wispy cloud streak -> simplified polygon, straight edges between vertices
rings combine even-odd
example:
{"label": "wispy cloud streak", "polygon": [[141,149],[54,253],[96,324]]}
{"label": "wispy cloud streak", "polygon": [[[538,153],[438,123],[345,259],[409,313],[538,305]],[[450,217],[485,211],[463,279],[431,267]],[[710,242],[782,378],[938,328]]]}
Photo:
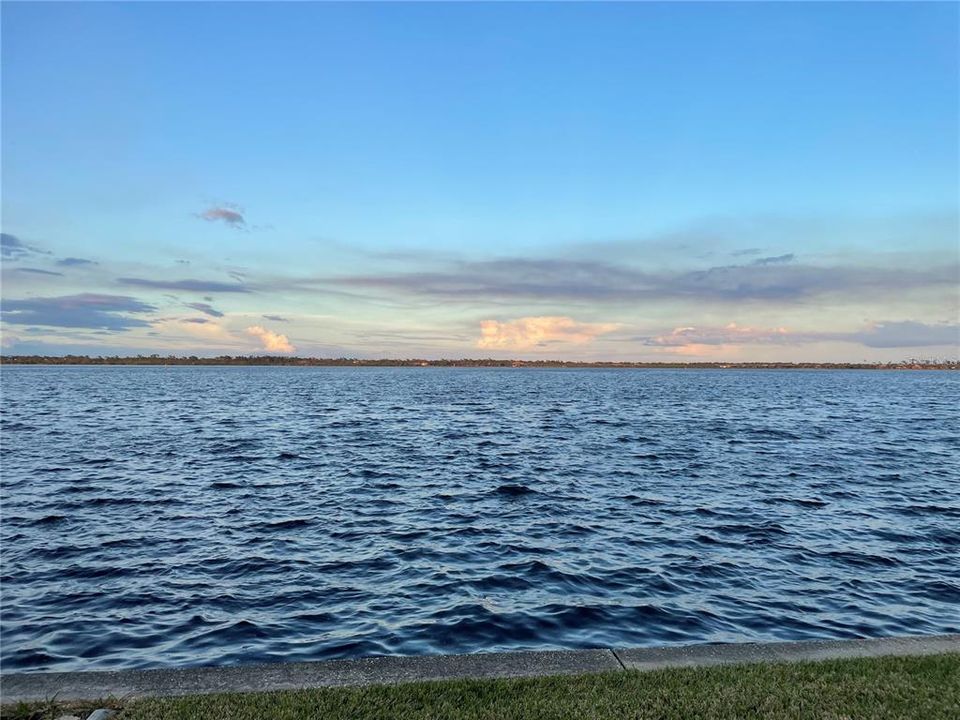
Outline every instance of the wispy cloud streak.
{"label": "wispy cloud streak", "polygon": [[142,319],[129,317],[118,313],[145,313],[155,311],[155,307],[128,296],[86,293],[77,295],[4,300],[2,304],[2,319],[9,324],[34,325],[68,328],[83,328],[119,331],[139,327],[148,327],[151,323]]}
{"label": "wispy cloud streak", "polygon": [[125,285],[155,289],[176,290],[209,293],[248,293],[252,290],[246,285],[241,283],[230,283],[193,279],[171,280],[156,280],[132,277],[122,277],[117,279],[118,283]]}
{"label": "wispy cloud streak", "polygon": [[25,273],[38,275],[53,276],[58,276],[62,277],[64,273],[42,269],[25,267],[22,267],[15,270],[20,273]]}
{"label": "wispy cloud streak", "polygon": [[791,263],[792,256],[784,255],[760,263],[711,267],[703,270],[649,272],[644,270],[597,261],[528,259],[523,258],[461,263],[445,271],[351,276],[327,279],[328,284],[456,301],[484,301],[530,299],[564,301],[621,302],[628,301],[687,300],[698,302],[738,302],[760,300],[778,302],[790,302],[825,294],[838,293],[862,296],[878,293],[889,294],[891,287],[901,292],[919,289],[950,286],[956,283],[960,267],[955,261],[934,267],[915,269],[857,266],[827,266]]}
{"label": "wispy cloud streak", "polygon": [[16,236],[6,233],[0,233],[0,256],[8,260],[16,260],[35,255],[49,255],[50,253],[39,249],[22,241]]}
{"label": "wispy cloud streak", "polygon": [[656,336],[633,338],[648,346],[667,348],[682,348],[694,346],[793,344],[831,342],[844,342],[860,344],[872,348],[910,348],[944,346],[960,347],[960,323],[937,323],[931,324],[914,321],[874,322],[863,329],[851,332],[823,331],[792,331],[784,327],[774,328],[757,328],[731,323],[722,327],[678,327],[667,333]]}
{"label": "wispy cloud streak", "polygon": [[191,303],[185,303],[185,306],[215,318],[219,318],[224,317],[224,313],[216,309],[211,304],[200,302],[195,302]]}

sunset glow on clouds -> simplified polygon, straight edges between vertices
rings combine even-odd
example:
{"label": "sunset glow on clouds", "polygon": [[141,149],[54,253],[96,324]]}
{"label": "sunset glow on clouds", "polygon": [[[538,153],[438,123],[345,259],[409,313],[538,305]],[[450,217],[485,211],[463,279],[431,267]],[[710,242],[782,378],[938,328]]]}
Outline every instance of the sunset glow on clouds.
{"label": "sunset glow on clouds", "polygon": [[647,344],[655,346],[668,347],[677,347],[754,343],[781,343],[791,341],[792,337],[787,328],[761,329],[739,326],[735,323],[731,323],[721,328],[711,328],[679,327],[666,334],[650,338]]}
{"label": "sunset glow on clouds", "polygon": [[509,321],[485,320],[480,323],[481,336],[477,343],[477,348],[509,350],[552,349],[550,345],[570,343],[575,345],[589,343],[599,336],[617,329],[617,323],[588,323],[578,322],[569,317],[544,316],[540,317],[527,317]]}
{"label": "sunset glow on clouds", "polygon": [[[947,4],[781,4],[688,6],[668,3],[384,5],[247,3],[226,12],[210,4],[6,3],[3,16],[4,105],[0,320],[5,354],[289,354],[371,358],[546,357],[601,360],[739,359],[817,361],[879,361],[960,356],[960,182],[956,169],[959,73],[958,6]],[[538,53],[491,64],[491,41],[501,30]],[[131,47],[156,61],[132,62]],[[188,37],[170,28],[197,27]]]}
{"label": "sunset glow on clouds", "polygon": [[763,329],[739,326],[734,322],[723,327],[717,328],[678,327],[669,333],[649,338],[645,343],[669,353],[701,360],[737,359],[742,355],[743,345],[797,343],[802,340],[785,328]]}
{"label": "sunset glow on clouds", "polygon": [[247,333],[258,338],[261,342],[264,350],[268,352],[285,353],[293,353],[297,350],[289,341],[286,335],[278,333],[268,330],[261,326],[251,326],[246,329]]}

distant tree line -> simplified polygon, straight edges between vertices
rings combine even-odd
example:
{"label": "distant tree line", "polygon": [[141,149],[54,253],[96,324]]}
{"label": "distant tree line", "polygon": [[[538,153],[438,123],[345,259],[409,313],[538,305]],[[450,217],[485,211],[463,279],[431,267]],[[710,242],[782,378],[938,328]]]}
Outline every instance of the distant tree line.
{"label": "distant tree line", "polygon": [[896,362],[878,363],[708,362],[611,362],[544,360],[454,359],[429,360],[417,359],[306,358],[262,355],[202,357],[194,356],[164,356],[154,354],[130,356],[100,356],[78,355],[53,356],[31,355],[12,355],[0,356],[0,364],[51,365],[149,365],[224,366],[351,366],[370,367],[465,367],[534,368],[683,368],[728,369],[916,369],[960,370],[960,360],[912,359]]}

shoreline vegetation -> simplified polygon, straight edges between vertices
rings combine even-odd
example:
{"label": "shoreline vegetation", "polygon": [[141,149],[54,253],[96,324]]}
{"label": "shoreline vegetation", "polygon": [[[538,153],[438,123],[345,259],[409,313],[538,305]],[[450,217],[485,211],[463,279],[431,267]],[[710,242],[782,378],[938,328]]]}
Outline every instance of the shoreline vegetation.
{"label": "shoreline vegetation", "polygon": [[960,654],[926,656],[894,656],[809,662],[765,663],[643,671],[631,670],[568,676],[550,676],[520,679],[471,679],[413,682],[400,684],[164,697],[109,698],[85,702],[46,701],[1,706],[2,720],[54,720],[67,712],[84,718],[94,708],[112,708],[115,720],[256,720],[264,718],[351,720],[425,720],[444,717],[450,720],[561,720],[579,718],[598,720],[630,719],[799,720],[806,718],[913,718],[931,720],[955,718],[960,701]]}
{"label": "shoreline vegetation", "polygon": [[665,369],[769,369],[773,370],[806,369],[834,370],[841,369],[872,370],[960,370],[960,360],[909,359],[897,362],[877,363],[751,362],[641,362],[619,361],[567,361],[551,359],[446,359],[432,360],[419,358],[391,359],[291,357],[263,355],[201,357],[195,356],[164,356],[154,354],[130,356],[99,356],[77,355],[53,356],[27,355],[0,355],[0,364],[16,365],[105,365],[214,366],[377,367],[544,368]]}

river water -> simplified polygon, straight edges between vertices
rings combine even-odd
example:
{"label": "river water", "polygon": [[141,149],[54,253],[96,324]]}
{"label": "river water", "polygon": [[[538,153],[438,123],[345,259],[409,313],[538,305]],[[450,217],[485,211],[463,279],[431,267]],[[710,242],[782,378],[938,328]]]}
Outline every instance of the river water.
{"label": "river water", "polygon": [[417,654],[785,639],[870,637],[960,631],[960,375],[947,372],[356,368],[3,366],[0,662],[4,671],[111,669]]}

